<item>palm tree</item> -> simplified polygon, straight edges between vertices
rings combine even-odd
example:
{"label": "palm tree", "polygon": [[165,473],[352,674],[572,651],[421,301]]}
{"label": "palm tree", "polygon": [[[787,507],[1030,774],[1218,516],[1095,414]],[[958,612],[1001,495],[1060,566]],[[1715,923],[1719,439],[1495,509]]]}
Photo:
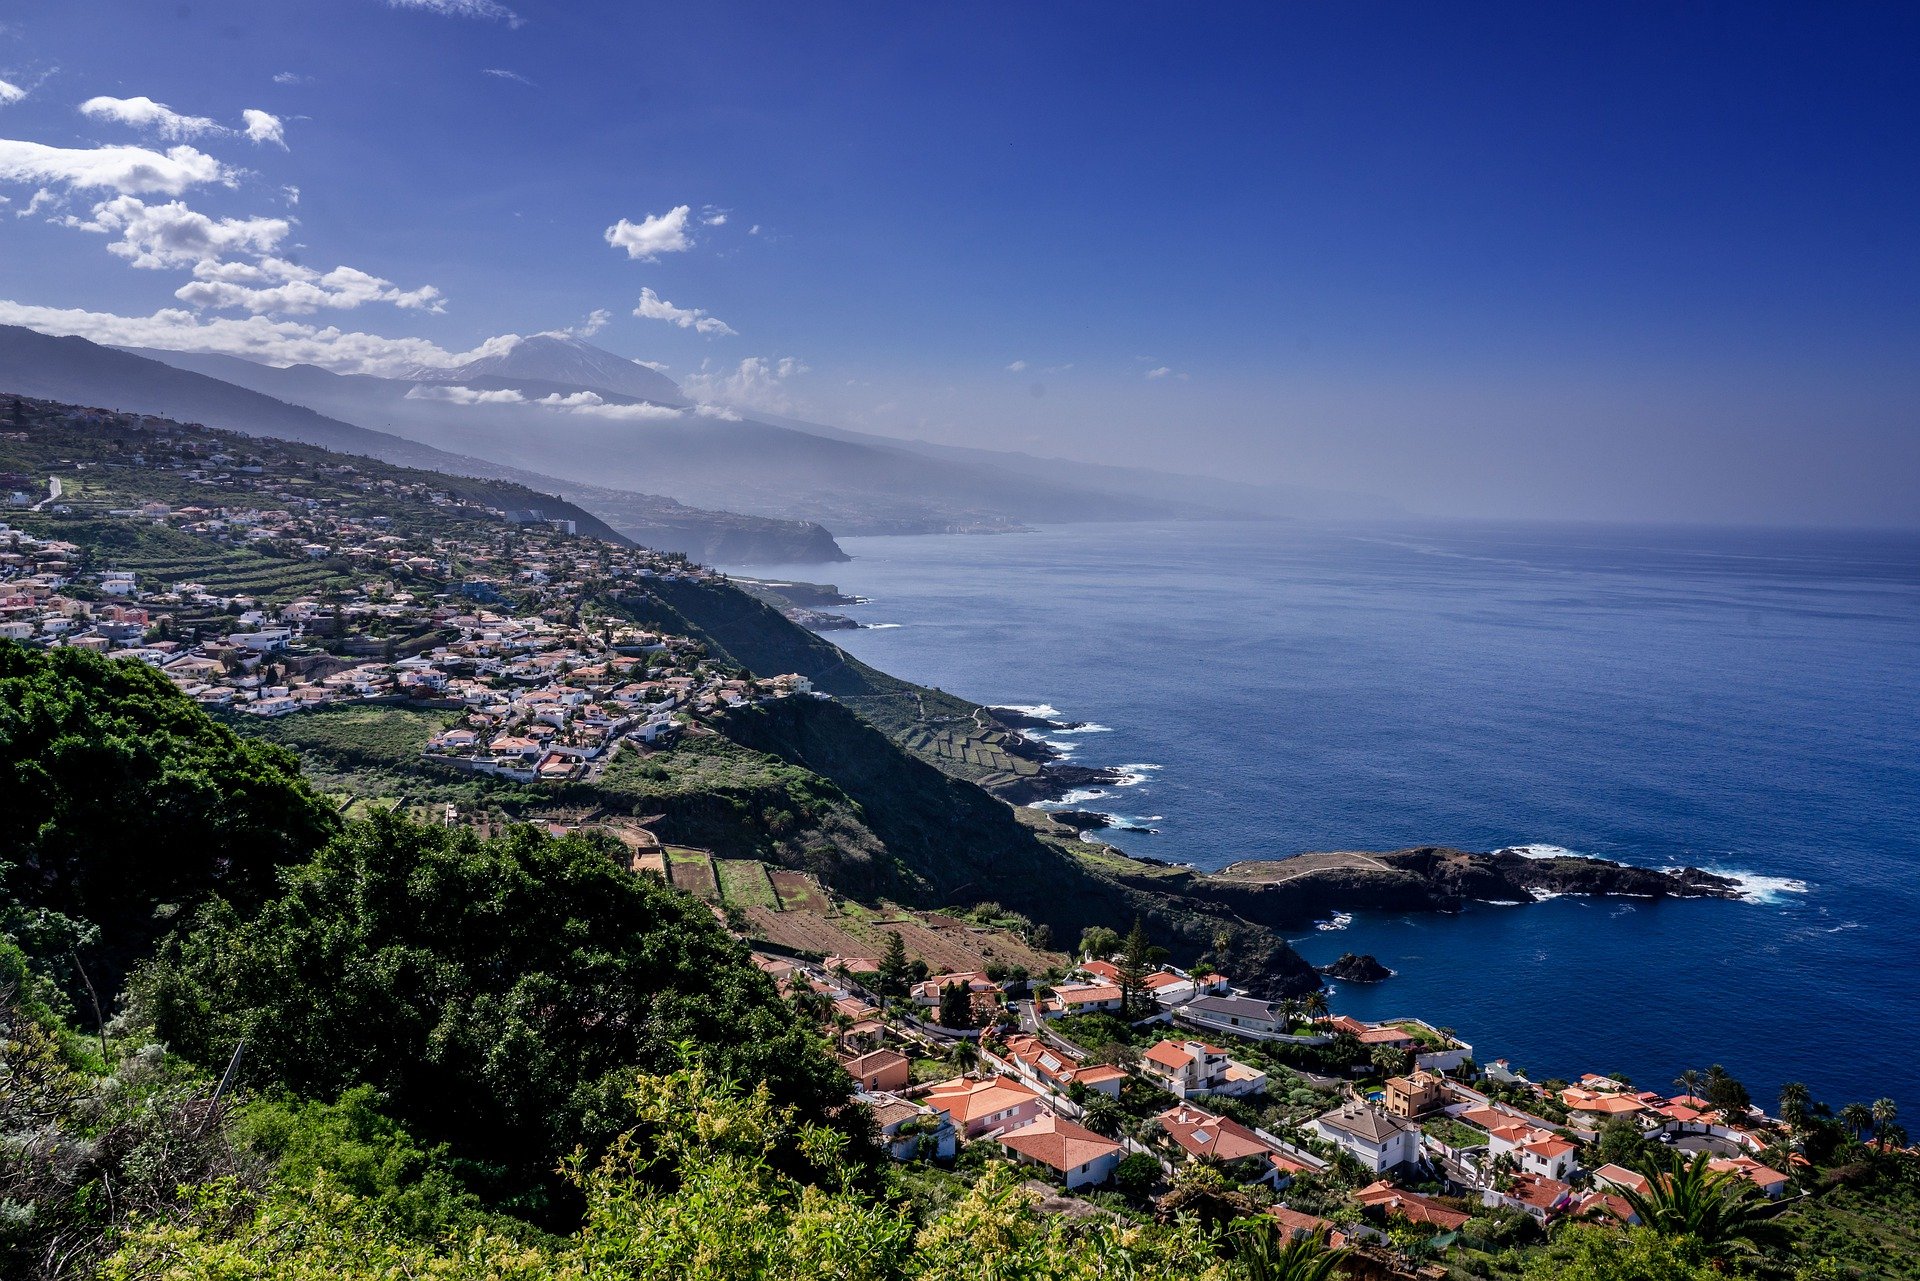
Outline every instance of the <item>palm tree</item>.
{"label": "palm tree", "polygon": [[1687,1096],[1698,1098],[1701,1076],[1697,1070],[1690,1068],[1684,1071],[1675,1079],[1674,1084],[1682,1089]]}
{"label": "palm tree", "polygon": [[1315,1020],[1327,1017],[1329,1013],[1329,1006],[1324,991],[1316,989],[1302,998],[1302,1006],[1310,1019]]}
{"label": "palm tree", "polygon": [[1782,1086],[1779,1097],[1781,1118],[1791,1132],[1798,1134],[1803,1131],[1810,1117],[1811,1097],[1807,1087],[1803,1083],[1791,1082]]}
{"label": "palm tree", "polygon": [[1621,1193],[1643,1225],[1662,1235],[1690,1237],[1709,1251],[1750,1251],[1761,1245],[1785,1244],[1784,1228],[1771,1217],[1773,1207],[1755,1187],[1730,1172],[1710,1169],[1711,1153],[1700,1152],[1689,1158],[1683,1152],[1654,1148],[1643,1154],[1636,1166],[1648,1181],[1645,1190],[1623,1188]]}
{"label": "palm tree", "polygon": [[1857,1139],[1863,1139],[1871,1131],[1874,1121],[1871,1109],[1865,1104],[1856,1102],[1845,1105],[1840,1111],[1839,1120],[1848,1133]]}
{"label": "palm tree", "polygon": [[1289,1236],[1283,1243],[1279,1232],[1264,1224],[1250,1224],[1236,1235],[1233,1276],[1252,1281],[1326,1281],[1339,1262],[1342,1252],[1327,1248],[1328,1230],[1323,1228],[1310,1237]]}
{"label": "palm tree", "polygon": [[963,1039],[957,1041],[949,1051],[948,1060],[956,1068],[963,1072],[969,1071],[978,1064],[979,1056],[978,1047],[971,1041]]}
{"label": "palm tree", "polygon": [[1876,1136],[1883,1137],[1887,1128],[1896,1122],[1898,1114],[1896,1105],[1891,1098],[1883,1097],[1876,1100],[1871,1106],[1871,1116]]}

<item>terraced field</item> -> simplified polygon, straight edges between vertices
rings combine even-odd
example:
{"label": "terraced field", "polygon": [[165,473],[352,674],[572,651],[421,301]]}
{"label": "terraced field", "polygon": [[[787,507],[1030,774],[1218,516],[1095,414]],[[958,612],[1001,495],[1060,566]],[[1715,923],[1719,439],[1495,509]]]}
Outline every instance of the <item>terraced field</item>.
{"label": "terraced field", "polygon": [[763,907],[775,911],[779,911],[779,902],[766,864],[753,860],[722,859],[715,862],[721,893],[725,904],[730,907]]}
{"label": "terraced field", "polygon": [[675,846],[667,846],[666,851],[669,882],[675,888],[692,894],[709,903],[720,903],[720,892],[712,857],[708,853]]}
{"label": "terraced field", "polygon": [[248,595],[268,599],[287,599],[326,592],[354,585],[356,578],[320,562],[272,557],[241,547],[224,547],[207,539],[163,527],[134,525],[124,521],[87,520],[48,525],[48,531],[68,540],[95,547],[100,568],[131,571],[139,576],[142,586],[149,589],[192,581],[219,595]]}
{"label": "terraced field", "polygon": [[806,913],[825,916],[831,912],[831,902],[813,878],[801,872],[769,869],[769,876],[779,899],[779,905],[784,911]]}
{"label": "terraced field", "polygon": [[936,759],[943,764],[983,783],[996,783],[1037,774],[1041,768],[1038,763],[1009,753],[1003,748],[1008,738],[1003,731],[953,728],[933,730],[922,727],[910,730],[899,741],[910,751]]}

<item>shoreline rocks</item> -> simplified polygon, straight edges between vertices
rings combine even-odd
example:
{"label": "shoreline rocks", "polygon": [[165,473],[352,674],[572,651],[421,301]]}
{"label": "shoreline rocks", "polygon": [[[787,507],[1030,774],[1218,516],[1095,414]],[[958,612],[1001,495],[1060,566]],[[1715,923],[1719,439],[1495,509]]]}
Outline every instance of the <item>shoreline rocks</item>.
{"label": "shoreline rocks", "polygon": [[1320,973],[1330,978],[1349,983],[1376,983],[1391,977],[1396,973],[1370,954],[1356,954],[1349,951],[1332,963],[1318,967]]}

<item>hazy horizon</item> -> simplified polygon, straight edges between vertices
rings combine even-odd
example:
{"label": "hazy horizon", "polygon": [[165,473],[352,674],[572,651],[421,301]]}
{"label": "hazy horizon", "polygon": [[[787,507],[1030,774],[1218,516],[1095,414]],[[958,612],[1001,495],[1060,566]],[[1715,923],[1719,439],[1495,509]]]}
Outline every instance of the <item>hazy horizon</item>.
{"label": "hazy horizon", "polygon": [[1920,525],[1920,302],[1916,302],[1920,12],[1783,5],[1556,10],[1509,4],[1426,9],[1370,4],[1206,10],[985,6],[954,14],[709,6],[694,11],[492,0],[202,0],[174,7],[78,0],[0,24],[0,321],[129,345],[216,351],[372,374],[456,363],[513,335],[569,329],[623,356],[659,364],[697,400],[903,438],[1380,496],[1418,516],[1905,528]]}

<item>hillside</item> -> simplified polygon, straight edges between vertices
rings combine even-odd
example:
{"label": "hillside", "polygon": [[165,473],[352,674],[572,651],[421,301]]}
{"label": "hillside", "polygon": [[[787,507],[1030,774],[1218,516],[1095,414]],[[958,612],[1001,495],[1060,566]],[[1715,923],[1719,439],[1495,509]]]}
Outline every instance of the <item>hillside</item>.
{"label": "hillside", "polygon": [[[542,526],[508,526],[502,512],[540,499],[517,488],[342,458],[308,446],[247,443],[246,465],[211,478],[203,465],[231,436],[148,425],[101,423],[36,409],[24,440],[0,441],[0,469],[67,476],[62,508],[17,518],[24,529],[77,545],[82,561],[166,583],[245,584],[313,614],[372,580],[379,592],[344,609],[378,631],[360,641],[344,617],[313,625],[323,638],[287,655],[284,676],[327,698],[326,677],[362,654],[400,660],[447,644],[452,607],[426,605],[463,579],[565,631],[588,610],[603,619],[594,629],[634,628],[669,639],[648,665],[720,689],[732,673],[763,680],[796,675],[836,701],[802,698],[734,708],[717,696],[672,749],[620,754],[553,787],[442,769],[422,759],[429,739],[458,722],[457,707],[404,706],[389,695],[280,717],[237,716],[235,727],[288,745],[308,758],[327,792],[428,807],[452,803],[498,817],[571,823],[613,816],[652,822],[663,838],[811,872],[842,893],[926,909],[998,901],[1065,938],[1139,914],[1177,955],[1199,955],[1225,930],[1246,960],[1245,980],[1279,991],[1313,982],[1312,971],[1281,941],[1195,899],[1161,893],[1153,879],[1116,877],[1111,852],[1028,822],[976,785],[1039,777],[1047,762],[1006,752],[1020,740],[967,702],[875,672],[716,576],[665,561],[631,572],[610,570],[596,540]],[[358,539],[381,527],[390,552],[358,542],[318,556],[290,538],[235,541],[222,529],[122,514],[152,502],[197,513],[209,502],[306,508],[305,539]],[[162,593],[146,605],[178,634],[203,635],[221,620]],[[530,589],[522,581],[529,563],[577,575]],[[969,748],[959,757],[923,746],[934,729]],[[171,432],[178,461],[158,466],[156,434]],[[404,620],[382,600],[409,598]]]}
{"label": "hillside", "polygon": [[[434,470],[450,476],[496,479],[531,487],[545,496],[548,516],[577,520],[601,532],[609,529],[650,546],[704,558],[774,559],[798,563],[845,560],[845,556],[820,526],[692,508],[670,499],[608,487],[604,477],[591,477],[567,495],[568,486],[545,476],[470,455],[455,436],[449,450],[335,419],[309,408],[219,378],[72,337],[56,338],[16,326],[0,326],[0,393],[144,413],[375,458],[401,466]],[[286,372],[297,387],[302,377],[332,379],[336,376],[308,367]],[[231,358],[209,357],[217,368],[265,369]]]}

